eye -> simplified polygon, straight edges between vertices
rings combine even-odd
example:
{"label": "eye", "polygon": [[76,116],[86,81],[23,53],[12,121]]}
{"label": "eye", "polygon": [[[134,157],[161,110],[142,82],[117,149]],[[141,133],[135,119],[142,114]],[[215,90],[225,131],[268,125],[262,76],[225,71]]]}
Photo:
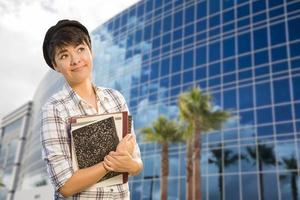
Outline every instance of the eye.
{"label": "eye", "polygon": [[66,54],[62,54],[60,57],[61,60],[63,60],[67,58],[69,56]]}
{"label": "eye", "polygon": [[85,49],[85,47],[79,47],[78,50],[79,53],[83,52]]}

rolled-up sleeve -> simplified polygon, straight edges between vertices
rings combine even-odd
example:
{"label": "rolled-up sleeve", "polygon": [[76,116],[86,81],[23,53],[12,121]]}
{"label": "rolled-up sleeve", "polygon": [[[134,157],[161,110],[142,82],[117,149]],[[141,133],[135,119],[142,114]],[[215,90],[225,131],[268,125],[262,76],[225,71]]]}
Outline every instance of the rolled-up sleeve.
{"label": "rolled-up sleeve", "polygon": [[42,155],[47,167],[47,170],[51,181],[56,191],[58,191],[73,174],[72,164],[70,150],[70,140],[68,136],[67,127],[67,123],[63,119],[59,112],[54,105],[48,104],[42,108],[41,131]]}

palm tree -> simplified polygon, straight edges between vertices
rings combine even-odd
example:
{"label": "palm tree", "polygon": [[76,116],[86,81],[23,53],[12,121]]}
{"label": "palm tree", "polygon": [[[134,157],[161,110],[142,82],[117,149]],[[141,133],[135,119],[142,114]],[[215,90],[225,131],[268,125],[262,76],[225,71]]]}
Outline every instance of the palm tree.
{"label": "palm tree", "polygon": [[[187,122],[193,130],[191,135],[191,139],[187,139],[187,155],[193,157],[187,157],[187,184],[188,186],[186,194],[186,199],[188,200],[192,199],[201,200],[201,172],[200,168],[201,152],[201,133],[207,132],[213,130],[217,130],[221,128],[221,124],[229,118],[229,113],[224,111],[218,110],[215,111],[213,106],[211,103],[212,97],[209,95],[203,93],[197,85],[191,89],[191,90],[181,94],[179,97],[179,103],[180,115],[181,119]],[[192,172],[191,170],[190,163],[188,162],[192,159]],[[189,188],[193,185],[193,189]],[[192,197],[190,192],[192,189]]]}
{"label": "palm tree", "polygon": [[[257,159],[258,159],[259,177],[260,188],[261,200],[264,200],[264,195],[263,176],[263,172],[262,174],[263,169],[263,165],[274,165],[276,164],[276,160],[273,146],[269,146],[265,144],[258,144],[257,147],[257,152],[255,147],[247,147],[246,151],[247,151],[251,158],[256,161],[253,164],[255,165]],[[258,152],[258,156],[257,154]]]}
{"label": "palm tree", "polygon": [[[298,177],[297,168],[298,170],[297,164],[297,160],[293,154],[290,158],[283,158],[283,163],[286,169],[290,171],[289,172],[291,176],[291,189],[293,200],[297,200],[298,199],[297,182],[297,175]],[[281,178],[286,178],[286,176],[281,176]]]}
{"label": "palm tree", "polygon": [[222,160],[222,150],[221,148],[217,149],[213,149],[211,150],[212,156],[208,161],[209,163],[214,164],[218,167],[219,171],[219,186],[220,196],[220,200],[222,200],[224,199],[223,194],[223,169],[222,162],[223,160],[224,166],[224,168],[229,166],[229,165],[233,164],[239,160],[238,155],[233,153],[233,151],[227,149],[223,150],[223,152],[224,156]]}
{"label": "palm tree", "polygon": [[168,150],[169,142],[178,142],[182,140],[182,134],[179,132],[175,122],[171,121],[166,118],[162,116],[161,116],[155,121],[154,121],[151,127],[142,128],[141,133],[145,135],[145,139],[148,141],[157,142],[162,146],[161,157],[161,171],[160,198],[161,200],[165,200],[167,199],[168,189],[168,183],[169,165],[169,161]]}
{"label": "palm tree", "polygon": [[0,178],[0,188],[3,187],[5,187],[5,185],[2,180],[2,178]]}

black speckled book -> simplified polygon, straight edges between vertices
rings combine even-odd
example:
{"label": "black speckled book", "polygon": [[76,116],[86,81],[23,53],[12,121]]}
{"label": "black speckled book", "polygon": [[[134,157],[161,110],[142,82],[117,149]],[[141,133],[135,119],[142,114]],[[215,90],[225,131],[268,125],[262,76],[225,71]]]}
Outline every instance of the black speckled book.
{"label": "black speckled book", "polygon": [[[92,166],[104,160],[104,157],[111,151],[115,151],[120,140],[127,134],[131,131],[131,116],[128,116],[128,112],[121,112],[119,113],[115,113],[99,115],[86,116],[74,117],[69,119],[71,131],[71,143],[72,161],[74,171],[81,169]],[[95,186],[100,187],[124,183],[128,181],[128,173],[108,172]]]}

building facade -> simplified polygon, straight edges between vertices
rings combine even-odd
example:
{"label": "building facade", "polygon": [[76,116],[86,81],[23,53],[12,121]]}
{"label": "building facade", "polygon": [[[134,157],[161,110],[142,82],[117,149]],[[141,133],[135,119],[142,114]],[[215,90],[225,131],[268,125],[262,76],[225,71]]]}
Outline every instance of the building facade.
{"label": "building facade", "polygon": [[[123,93],[133,116],[135,128],[144,164],[144,171],[138,176],[130,178],[131,199],[159,199],[160,185],[160,157],[161,149],[158,144],[145,142],[139,132],[141,128],[148,126],[161,114],[173,119],[177,119],[178,113],[177,100],[179,94],[198,84],[204,90],[212,95],[215,108],[229,110],[234,116],[225,123],[221,131],[210,132],[202,135],[202,154],[201,165],[202,197],[207,200],[222,199],[238,200],[267,199],[294,199],[300,196],[300,84],[300,2],[288,0],[142,0],[114,17],[92,32],[94,60],[94,80],[97,85],[115,88]],[[47,98],[61,87],[63,80],[53,73],[49,72],[38,89],[34,98],[33,118],[30,133],[30,139],[26,146],[31,153],[24,158],[27,167],[20,172],[19,191],[24,193],[29,190],[36,191],[40,188],[51,188],[47,179],[44,164],[41,160],[38,128],[39,110]],[[185,199],[185,143],[170,144],[170,165],[168,199]]]}
{"label": "building facade", "polygon": [[0,199],[6,200],[13,200],[15,193],[17,184],[19,180],[20,171],[23,166],[22,163],[22,159],[24,151],[25,144],[28,132],[31,117],[32,103],[33,102],[29,102],[7,115],[2,119],[0,137],[0,172],[1,182],[5,185],[2,187],[0,187]]}

